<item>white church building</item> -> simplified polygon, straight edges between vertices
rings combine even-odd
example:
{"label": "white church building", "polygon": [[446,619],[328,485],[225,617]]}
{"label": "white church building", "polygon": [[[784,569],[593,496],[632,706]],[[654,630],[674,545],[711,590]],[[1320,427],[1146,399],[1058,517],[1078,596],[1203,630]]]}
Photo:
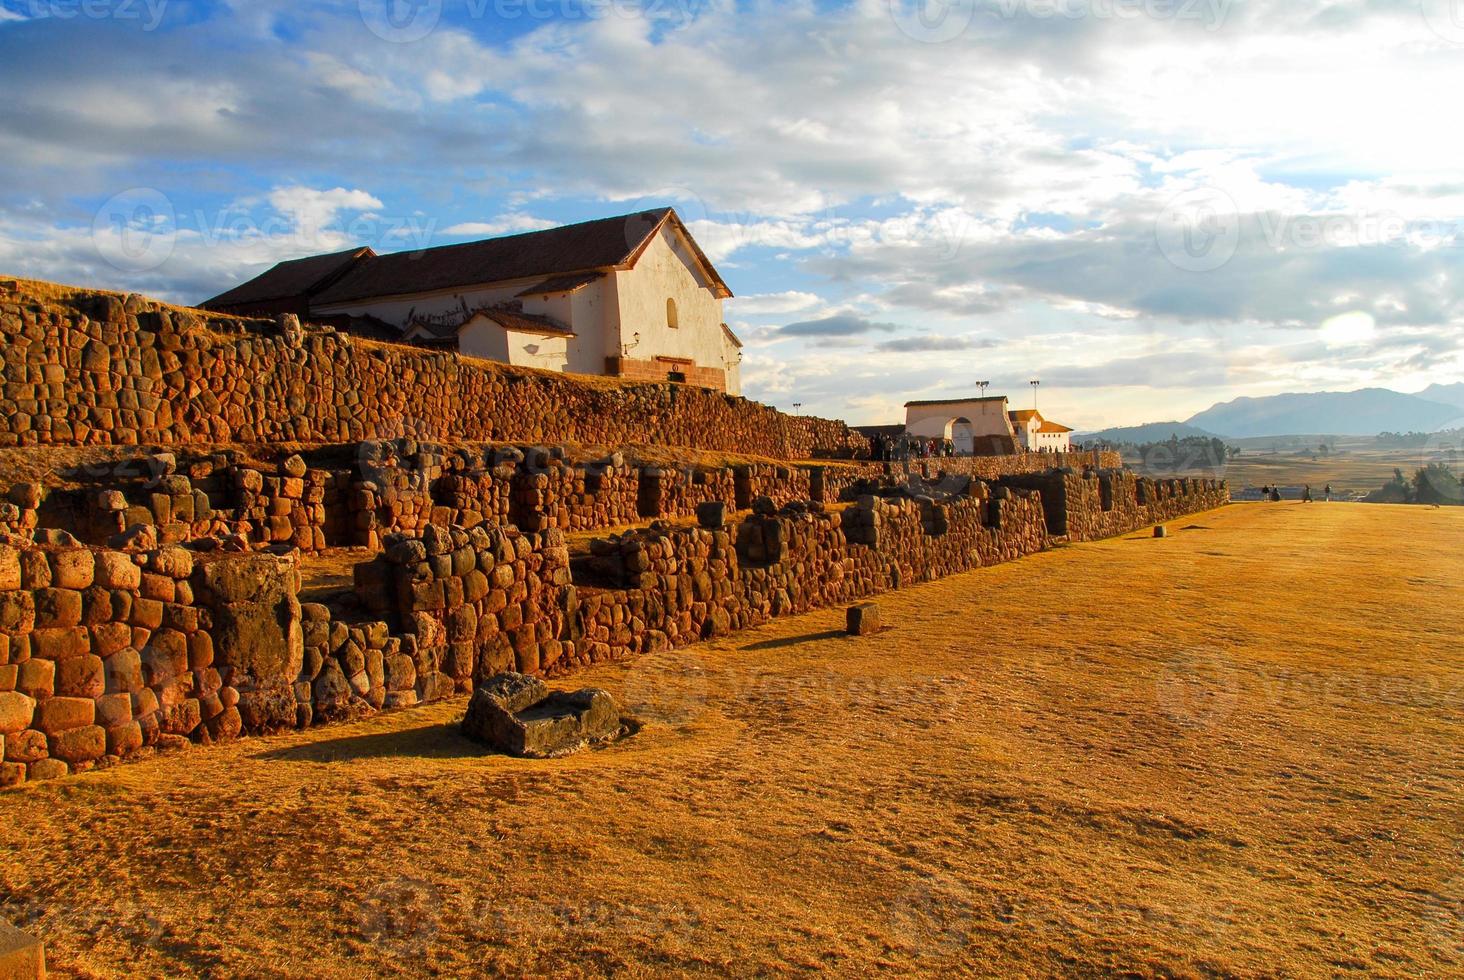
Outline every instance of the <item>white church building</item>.
{"label": "white church building", "polygon": [[1070,452],[1071,428],[1046,420],[1035,410],[1010,410],[1007,396],[990,396],[976,398],[912,401],[907,403],[905,433],[920,439],[951,440],[957,455],[1006,455],[1022,452]]}
{"label": "white church building", "polygon": [[233,315],[271,316],[292,311],[308,321],[332,324],[353,334],[458,350],[463,355],[540,369],[650,381],[674,381],[740,394],[741,343],[723,321],[723,301],[733,295],[673,209],[665,208],[488,240],[381,256],[366,248],[287,261],[201,305]]}

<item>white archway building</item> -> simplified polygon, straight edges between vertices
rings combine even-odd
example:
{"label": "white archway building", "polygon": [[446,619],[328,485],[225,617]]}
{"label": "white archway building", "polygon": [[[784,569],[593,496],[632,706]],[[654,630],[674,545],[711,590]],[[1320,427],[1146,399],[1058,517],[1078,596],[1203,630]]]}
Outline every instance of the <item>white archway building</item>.
{"label": "white archway building", "polygon": [[922,401],[913,401],[906,404],[906,433],[914,437],[939,440],[952,439],[957,454],[1004,455],[1017,453],[1017,439],[1008,411],[1008,400],[1004,395],[980,398]]}

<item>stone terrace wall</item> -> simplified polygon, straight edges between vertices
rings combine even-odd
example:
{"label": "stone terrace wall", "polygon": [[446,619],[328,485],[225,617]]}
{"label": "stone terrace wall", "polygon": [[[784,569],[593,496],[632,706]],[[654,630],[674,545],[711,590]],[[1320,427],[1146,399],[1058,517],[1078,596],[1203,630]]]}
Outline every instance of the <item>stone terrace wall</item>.
{"label": "stone terrace wall", "polygon": [[1170,520],[1188,513],[1220,507],[1229,502],[1229,486],[1222,481],[1189,478],[1160,480],[1138,477],[1128,470],[1087,471],[1081,474],[1068,470],[1055,470],[1044,474],[1014,475],[1001,478],[1001,485],[1037,491],[1043,502],[1049,535],[1076,541],[1099,540]]}
{"label": "stone terrace wall", "polygon": [[1054,469],[1069,468],[1081,471],[1088,468],[1113,469],[1122,467],[1121,454],[1111,451],[1096,450],[1089,452],[1055,453],[1022,453],[1004,456],[951,457],[913,460],[911,469],[927,477],[935,477],[940,471],[986,480],[996,480],[1004,476],[1034,473],[1044,473]]}
{"label": "stone terrace wall", "polygon": [[0,446],[124,444],[341,443],[409,434],[444,441],[576,442],[602,445],[659,444],[791,459],[867,455],[868,441],[841,422],[785,415],[769,407],[705,389],[669,384],[619,384],[550,373],[527,372],[407,346],[365,343],[327,328],[285,328],[266,321],[224,319],[200,312],[179,312],[134,296],[83,294],[64,303],[38,301],[24,293],[24,284],[10,283],[0,297],[0,343],[6,384],[0,402]]}
{"label": "stone terrace wall", "polygon": [[297,559],[266,554],[200,556],[175,545],[135,554],[52,543],[0,547],[0,786],[79,772],[162,749],[330,722],[431,701],[469,690],[474,680],[508,668],[550,675],[745,628],[775,617],[832,605],[1014,558],[1047,548],[1055,510],[1042,495],[1053,494],[1070,538],[1112,534],[1226,503],[1226,486],[1208,481],[1148,481],[1119,472],[1092,475],[1050,474],[1040,489],[973,483],[967,496],[950,500],[865,498],[840,513],[816,504],[793,504],[775,513],[767,500],[740,523],[703,528],[663,524],[591,542],[591,556],[573,569],[562,532],[554,528],[532,533],[483,523],[469,528],[425,524],[416,536],[390,535],[383,555],[356,567],[356,592],[365,613],[300,603]]}

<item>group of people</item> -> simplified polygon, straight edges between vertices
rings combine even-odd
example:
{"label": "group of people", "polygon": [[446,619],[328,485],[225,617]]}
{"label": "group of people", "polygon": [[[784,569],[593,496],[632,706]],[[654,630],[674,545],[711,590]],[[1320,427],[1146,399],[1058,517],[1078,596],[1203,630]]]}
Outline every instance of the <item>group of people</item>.
{"label": "group of people", "polygon": [[955,443],[949,439],[920,438],[905,434],[894,436],[881,434],[875,439],[872,447],[875,461],[892,461],[952,457],[956,456]]}
{"label": "group of people", "polygon": [[[1261,487],[1262,499],[1278,503],[1282,498],[1278,486],[1266,486]],[[1306,503],[1313,502],[1311,487],[1308,483],[1304,487],[1301,502]],[[1331,501],[1333,490],[1329,483],[1325,488],[1325,500]]]}

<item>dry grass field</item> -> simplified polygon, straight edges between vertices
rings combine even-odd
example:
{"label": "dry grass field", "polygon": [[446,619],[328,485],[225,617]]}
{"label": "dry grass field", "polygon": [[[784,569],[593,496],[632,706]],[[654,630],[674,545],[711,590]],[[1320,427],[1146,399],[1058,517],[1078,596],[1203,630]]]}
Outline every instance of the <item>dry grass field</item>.
{"label": "dry grass field", "polygon": [[463,701],[305,733],[194,751],[0,795],[0,915],[44,937],[57,976],[187,976],[887,974],[1219,976],[1460,975],[1464,970],[1464,652],[1458,640],[1464,597],[1464,509],[1243,504],[1176,523],[1165,541],[1144,534],[1069,548],[883,597],[886,633],[857,641],[838,636],[838,610],[791,618],[749,633],[573,679],[609,689],[637,710],[645,729],[615,746],[552,763],[485,756],[454,732]]}

